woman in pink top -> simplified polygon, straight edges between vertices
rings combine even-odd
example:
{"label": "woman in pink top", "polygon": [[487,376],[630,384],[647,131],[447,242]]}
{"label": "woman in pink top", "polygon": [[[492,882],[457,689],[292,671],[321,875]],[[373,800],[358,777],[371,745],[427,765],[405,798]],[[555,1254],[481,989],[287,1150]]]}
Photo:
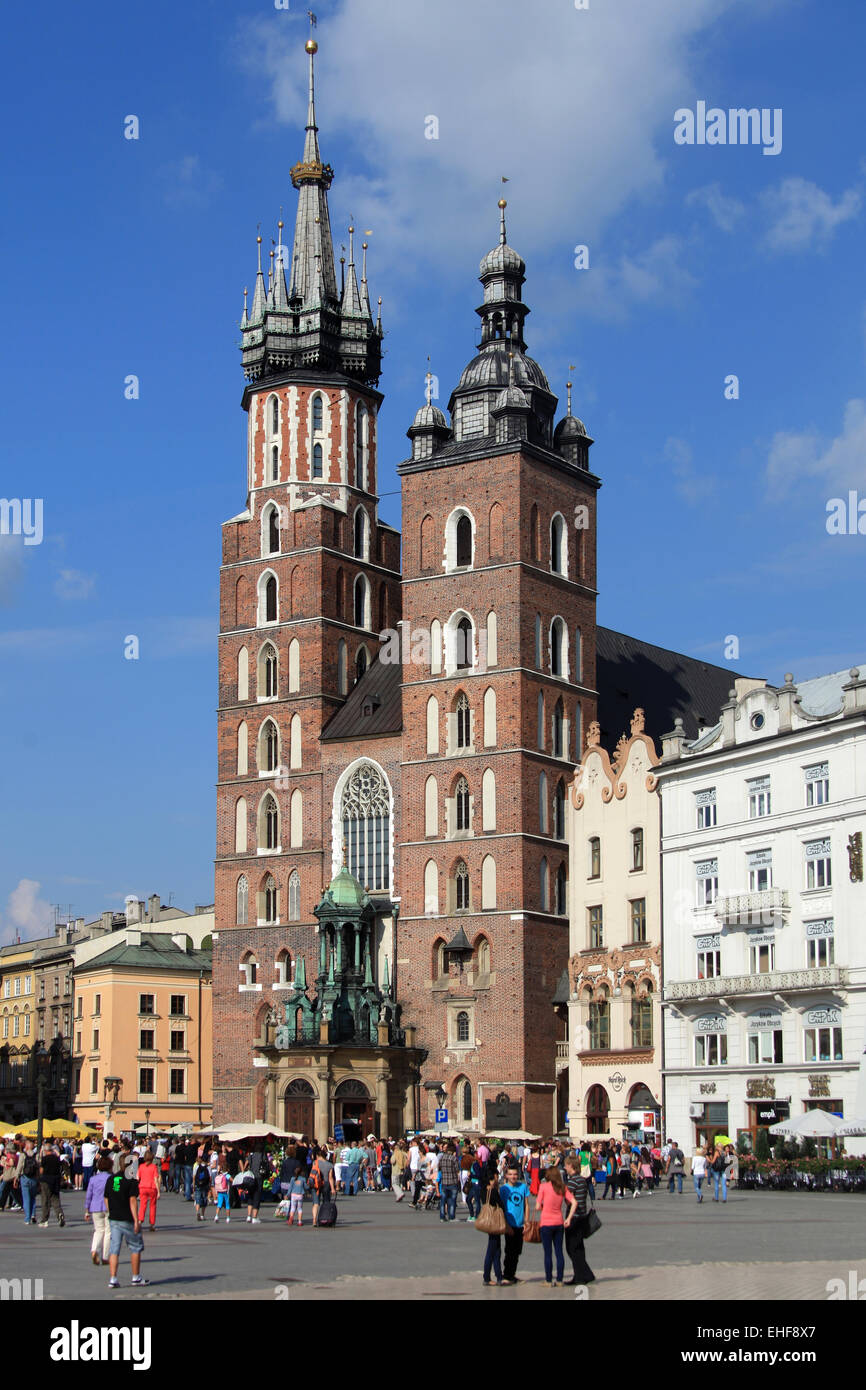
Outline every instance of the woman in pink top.
{"label": "woman in pink top", "polygon": [[[564,1276],[563,1236],[565,1227],[570,1225],[578,1204],[577,1199],[567,1190],[559,1169],[551,1166],[544,1173],[536,1199],[544,1254],[545,1279],[548,1286],[552,1285],[553,1250],[556,1250],[557,1270],[556,1285],[562,1285]],[[563,1201],[568,1203],[568,1216],[563,1219]]]}

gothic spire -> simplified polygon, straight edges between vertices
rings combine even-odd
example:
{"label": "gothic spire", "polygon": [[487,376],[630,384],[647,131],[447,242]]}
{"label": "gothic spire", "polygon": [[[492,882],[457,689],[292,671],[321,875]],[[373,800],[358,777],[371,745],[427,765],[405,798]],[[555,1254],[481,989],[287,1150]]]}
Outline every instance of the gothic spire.
{"label": "gothic spire", "polygon": [[350,225],[348,229],[349,237],[349,252],[347,269],[341,309],[342,316],[362,317],[364,311],[361,302],[356,273],[354,255],[354,226]]}
{"label": "gothic spire", "polygon": [[292,296],[300,299],[305,307],[316,276],[316,258],[321,257],[323,299],[337,303],[335,264],[329,217],[327,193],[333,179],[333,168],[321,162],[315,113],[314,78],[314,56],[318,49],[318,43],[312,38],[305,43],[309,58],[309,105],[303,159],[291,169],[292,184],[299,192],[294,241],[295,270]]}

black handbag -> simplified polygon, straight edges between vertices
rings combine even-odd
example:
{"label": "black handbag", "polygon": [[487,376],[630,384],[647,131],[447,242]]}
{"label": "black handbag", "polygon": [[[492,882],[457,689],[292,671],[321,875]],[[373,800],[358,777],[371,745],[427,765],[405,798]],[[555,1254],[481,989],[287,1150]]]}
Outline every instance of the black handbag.
{"label": "black handbag", "polygon": [[582,1233],[585,1240],[589,1238],[602,1227],[603,1224],[593,1207],[583,1219],[583,1228]]}

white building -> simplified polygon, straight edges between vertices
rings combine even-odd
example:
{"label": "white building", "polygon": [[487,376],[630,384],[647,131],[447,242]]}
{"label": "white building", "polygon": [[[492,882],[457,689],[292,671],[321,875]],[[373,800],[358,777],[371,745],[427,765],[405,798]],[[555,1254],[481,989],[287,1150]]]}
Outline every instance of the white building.
{"label": "white building", "polygon": [[[680,724],[663,739],[662,763],[652,770],[660,783],[662,836],[664,1105],[666,1131],[688,1149],[720,1133],[755,1135],[759,1126],[817,1107],[853,1116],[861,1055],[866,1044],[866,887],[863,882],[862,841],[866,818],[866,680],[855,670],[794,684],[790,674],[778,690],[761,681],[739,680],[716,725],[689,746]],[[862,1141],[852,1140],[847,1147],[856,1153]]]}

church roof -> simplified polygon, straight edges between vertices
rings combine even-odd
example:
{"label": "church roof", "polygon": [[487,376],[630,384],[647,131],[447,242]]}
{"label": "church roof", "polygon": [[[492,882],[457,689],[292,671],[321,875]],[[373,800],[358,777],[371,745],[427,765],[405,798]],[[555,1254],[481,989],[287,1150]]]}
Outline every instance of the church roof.
{"label": "church roof", "polygon": [[361,884],[350,872],[344,864],[329,886],[329,891],[335,904],[341,907],[360,907],[364,905],[368,898],[367,892]]}
{"label": "church roof", "polygon": [[343,706],[335,713],[321,734],[322,741],[334,741],[397,733],[402,729],[402,701],[401,696],[402,666],[399,662],[383,663],[377,658],[353,688]]}

